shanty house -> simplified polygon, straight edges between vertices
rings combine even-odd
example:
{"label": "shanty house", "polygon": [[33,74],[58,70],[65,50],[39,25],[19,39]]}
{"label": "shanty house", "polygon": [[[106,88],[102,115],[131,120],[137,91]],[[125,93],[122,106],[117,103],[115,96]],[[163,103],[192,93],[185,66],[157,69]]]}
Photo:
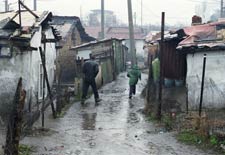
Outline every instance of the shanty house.
{"label": "shanty house", "polygon": [[[39,112],[39,104],[42,99],[44,90],[43,86],[44,78],[44,74],[42,61],[40,55],[40,49],[45,56],[45,61],[49,84],[52,86],[54,78],[55,63],[56,57],[56,49],[55,45],[58,38],[52,26],[49,25],[49,21],[51,21],[52,16],[52,12],[46,12],[40,13],[36,12],[31,14],[31,13],[27,11],[23,11],[20,15],[21,15],[21,22],[20,24],[19,16],[18,12],[1,13],[0,16],[0,99],[0,116],[4,116],[8,114],[12,106],[12,103],[16,89],[17,84],[20,77],[22,77],[23,81],[23,88],[27,91],[26,99],[25,110],[30,112],[34,110]],[[47,90],[45,87],[45,97],[48,95]]]}
{"label": "shanty house", "polygon": [[206,58],[205,72],[203,92],[203,100],[202,104],[203,108],[225,108],[225,100],[224,96],[225,90],[225,78],[224,80],[225,72],[225,44],[224,40],[225,36],[225,24],[224,20],[219,22],[211,23],[207,24],[188,27],[178,31],[178,33],[182,34],[186,38],[180,42],[177,48],[181,54],[186,54],[187,68],[186,82],[188,90],[188,101],[189,105],[192,109],[196,109],[199,107],[200,101],[201,90],[203,70],[203,63],[204,53]]}
{"label": "shanty house", "polygon": [[[123,44],[127,46],[128,48],[128,57],[131,57],[129,49],[130,47],[129,32],[129,28],[127,27],[108,27],[106,28],[105,37],[107,39],[115,38],[118,39],[123,39]],[[144,47],[144,38],[146,35],[143,29],[139,28],[135,28],[134,31],[135,47],[138,59],[140,58],[140,59],[139,63],[143,62],[144,54],[143,45]],[[101,28],[99,27],[86,27],[86,30],[88,34],[96,38],[100,38],[98,37],[101,31]]]}
{"label": "shanty house", "polygon": [[[124,41],[125,45],[129,48],[130,47],[129,32],[129,28],[127,27],[109,27],[107,31],[106,32],[106,38],[111,38],[124,39]],[[144,53],[143,49],[144,43],[144,38],[146,34],[144,33],[143,29],[139,28],[135,28],[134,31],[135,47],[137,56],[140,57],[144,57]]]}
{"label": "shanty house", "polygon": [[[95,56],[100,65],[100,71],[97,80],[98,85],[102,85],[107,83],[113,81],[119,73],[125,70],[126,57],[127,51],[127,47],[122,44],[123,40],[117,39],[104,39],[106,40],[96,41],[84,44],[72,48],[70,49],[76,53],[76,58],[75,58],[77,62],[78,68],[81,68],[83,62],[89,59],[89,55],[90,53],[94,56]],[[76,75],[81,75],[81,69],[76,70],[80,72]]]}
{"label": "shanty house", "polygon": [[74,79],[76,70],[75,58],[74,53],[70,51],[70,48],[88,42],[96,40],[87,34],[86,34],[85,30],[83,27],[79,18],[75,16],[53,16],[52,24],[55,29],[57,29],[57,30],[60,35],[62,39],[60,41],[57,45],[58,48],[57,53],[57,72],[56,76],[58,80],[60,80],[61,85],[62,84],[72,84],[74,83]]}
{"label": "shanty house", "polygon": [[[151,40],[145,45],[145,49],[148,53],[148,60],[146,64],[148,64],[150,69],[149,78],[148,92],[147,99],[150,105],[155,107],[151,109],[157,108],[158,104],[159,92],[159,88],[160,72],[162,79],[162,109],[167,112],[176,111],[185,111],[186,95],[185,81],[186,73],[186,56],[178,53],[176,49],[179,43],[183,39],[176,34],[171,34],[167,33],[163,36],[165,38],[163,42],[161,41],[160,34],[157,34],[151,38]],[[162,49],[161,51],[161,47],[163,47]]]}

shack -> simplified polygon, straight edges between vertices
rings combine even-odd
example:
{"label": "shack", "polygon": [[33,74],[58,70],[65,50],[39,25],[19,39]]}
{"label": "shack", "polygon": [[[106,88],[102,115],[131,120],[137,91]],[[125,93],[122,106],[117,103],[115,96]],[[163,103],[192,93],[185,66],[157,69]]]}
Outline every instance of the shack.
{"label": "shack", "polygon": [[62,39],[60,41],[57,45],[58,48],[57,53],[57,59],[56,76],[56,80],[58,81],[60,80],[61,85],[75,84],[74,83],[74,79],[76,75],[76,66],[74,54],[70,49],[70,48],[95,40],[95,38],[91,37],[86,33],[84,28],[83,27],[79,18],[80,17],[72,16],[58,16],[54,15],[51,23],[53,27],[57,30],[60,35]]}
{"label": "shack", "polygon": [[22,19],[20,24],[19,16],[18,12],[0,13],[0,99],[1,97],[0,106],[0,116],[5,118],[10,111],[12,107],[12,103],[18,81],[21,76],[23,79],[23,85],[27,93],[26,97],[25,112],[30,113],[40,111],[39,105],[43,97],[43,92],[45,88],[45,98],[48,95],[47,90],[48,89],[43,87],[44,78],[44,74],[42,60],[40,54],[40,50],[44,51],[46,68],[48,75],[48,80],[51,88],[54,80],[55,65],[56,55],[56,43],[59,38],[53,28],[49,23],[52,17],[52,12],[36,12],[22,11],[21,14]]}
{"label": "shack", "polygon": [[[186,69],[186,56],[178,53],[176,49],[179,43],[182,39],[179,35],[175,34],[166,33],[164,36],[164,42],[162,42],[159,34],[156,34],[144,47],[148,54],[148,58],[146,64],[150,65],[149,66],[149,76],[147,96],[148,105],[153,112],[158,112],[158,107],[160,103],[158,101],[160,97],[160,87],[159,83],[160,79],[160,73],[161,71],[162,96],[161,94],[162,104],[162,110],[166,112],[179,111],[185,111],[186,107],[186,89],[185,85]],[[160,49],[162,43],[163,51],[160,56]],[[161,60],[160,58],[161,55]]]}
{"label": "shack", "polygon": [[198,25],[185,28],[179,31],[185,36],[184,40],[180,42],[177,48],[180,54],[186,54],[187,67],[186,82],[188,90],[188,99],[189,107],[193,109],[198,109],[200,103],[201,89],[203,70],[203,60],[205,56],[206,58],[205,75],[204,79],[203,96],[203,108],[211,109],[214,108],[225,108],[225,100],[224,96],[225,90],[225,81],[224,77],[225,71],[225,40],[224,42],[225,34],[225,21],[220,21],[216,22],[202,25]]}
{"label": "shack", "polygon": [[[100,71],[97,80],[98,85],[103,85],[110,82],[114,80],[119,73],[125,70],[126,58],[127,51],[127,47],[122,44],[123,39],[117,39],[113,38],[111,39],[107,39],[99,41],[96,41],[85,44],[75,47],[71,48],[72,52],[73,50],[76,57],[75,58],[77,63],[77,67],[80,68],[82,67],[82,60],[84,63],[84,61],[89,59],[89,54],[92,53],[96,58],[100,65]],[[77,75],[81,76],[81,69],[76,70],[78,71]]]}

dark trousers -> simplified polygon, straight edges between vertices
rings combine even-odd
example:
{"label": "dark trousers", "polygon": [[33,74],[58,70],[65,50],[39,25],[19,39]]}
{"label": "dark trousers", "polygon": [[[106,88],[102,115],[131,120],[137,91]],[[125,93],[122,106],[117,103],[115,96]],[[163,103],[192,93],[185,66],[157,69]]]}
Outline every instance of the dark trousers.
{"label": "dark trousers", "polygon": [[135,96],[136,92],[136,85],[130,85],[129,96],[131,97],[133,93]]}
{"label": "dark trousers", "polygon": [[95,79],[89,80],[83,79],[83,83],[82,94],[82,99],[85,99],[87,95],[89,86],[91,86],[94,94],[95,99],[98,99],[99,98],[99,94],[98,93],[96,84]]}

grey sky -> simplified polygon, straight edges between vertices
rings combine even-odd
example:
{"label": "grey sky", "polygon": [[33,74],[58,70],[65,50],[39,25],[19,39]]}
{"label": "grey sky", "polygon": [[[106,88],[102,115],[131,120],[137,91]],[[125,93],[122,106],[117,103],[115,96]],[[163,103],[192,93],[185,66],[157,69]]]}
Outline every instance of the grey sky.
{"label": "grey sky", "polygon": [[[164,11],[166,12],[166,23],[171,24],[177,24],[181,23],[189,25],[191,21],[191,17],[195,14],[196,6],[201,5],[203,1],[207,1],[207,10],[205,14],[205,18],[207,19],[213,11],[220,8],[220,0],[143,0],[143,20],[144,24],[156,24],[156,23],[160,24],[160,20],[161,12]],[[38,0],[38,10],[42,11],[45,10],[50,10],[57,14],[61,15],[80,16],[80,13],[84,18],[88,14],[89,10],[96,9],[100,9],[101,0]],[[127,23],[127,0],[105,0],[105,9],[114,11],[118,18],[123,22]],[[141,24],[140,23],[141,15],[141,0],[132,0],[133,6],[133,12],[136,12],[137,16],[137,23]],[[25,0],[26,5],[32,8],[33,7],[32,2],[34,0]],[[17,0],[9,0],[9,2],[14,2]],[[16,8],[16,3],[12,7]],[[196,7],[200,10],[201,10],[201,7]],[[3,1],[0,5],[3,6]],[[202,11],[197,11],[200,12]]]}

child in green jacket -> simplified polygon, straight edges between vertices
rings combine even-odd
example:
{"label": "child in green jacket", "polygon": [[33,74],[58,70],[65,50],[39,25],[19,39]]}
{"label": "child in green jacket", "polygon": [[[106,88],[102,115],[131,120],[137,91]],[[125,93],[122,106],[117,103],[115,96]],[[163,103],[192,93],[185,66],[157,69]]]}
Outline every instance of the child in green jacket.
{"label": "child in green jacket", "polygon": [[129,84],[130,88],[129,93],[129,99],[133,98],[132,97],[132,93],[133,94],[135,95],[136,91],[136,85],[138,81],[139,78],[141,81],[141,73],[137,65],[133,65],[135,66],[132,66],[131,70],[127,73],[127,77],[129,77]]}

